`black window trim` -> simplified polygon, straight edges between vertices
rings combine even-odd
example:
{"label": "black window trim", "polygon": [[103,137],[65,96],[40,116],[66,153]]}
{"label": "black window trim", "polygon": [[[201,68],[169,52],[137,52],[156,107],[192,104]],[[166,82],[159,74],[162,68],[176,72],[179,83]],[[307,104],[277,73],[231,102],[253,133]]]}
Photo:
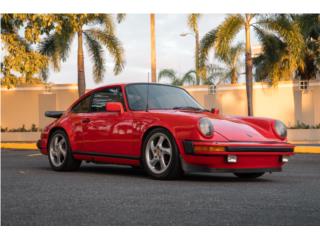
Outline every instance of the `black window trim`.
{"label": "black window trim", "polygon": [[[136,112],[146,111],[146,109],[144,110],[134,110],[130,108],[129,100],[128,98],[127,91],[127,87],[133,85],[155,85],[166,86],[180,89],[184,91],[196,102],[204,109],[202,105],[186,90],[183,88],[176,86],[167,84],[151,83],[130,83],[126,85],[125,88],[126,102],[127,100],[128,109],[131,111],[138,111]],[[149,108],[148,110],[169,110],[167,109],[161,108],[157,109],[153,108]],[[172,110],[171,108],[170,110]]]}

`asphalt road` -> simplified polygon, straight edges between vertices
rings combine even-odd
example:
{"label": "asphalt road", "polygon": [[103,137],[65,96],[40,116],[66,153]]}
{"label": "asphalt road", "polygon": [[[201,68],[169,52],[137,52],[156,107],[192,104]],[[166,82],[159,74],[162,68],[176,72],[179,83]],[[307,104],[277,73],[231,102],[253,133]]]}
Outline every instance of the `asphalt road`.
{"label": "asphalt road", "polygon": [[126,167],[106,165],[83,164],[79,172],[55,172],[50,169],[46,156],[37,155],[36,151],[23,151],[3,150],[2,154],[1,165],[2,172],[1,177],[1,225],[8,225],[320,225],[320,155],[296,155],[285,168],[282,173],[268,174],[259,179],[249,181],[240,180],[229,174],[193,175],[174,181],[159,181],[150,179],[141,171]]}

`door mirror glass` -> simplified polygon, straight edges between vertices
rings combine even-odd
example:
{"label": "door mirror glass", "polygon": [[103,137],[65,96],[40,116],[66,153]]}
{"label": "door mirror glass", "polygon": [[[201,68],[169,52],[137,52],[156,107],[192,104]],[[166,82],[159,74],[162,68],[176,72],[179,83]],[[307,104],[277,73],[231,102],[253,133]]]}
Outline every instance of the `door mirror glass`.
{"label": "door mirror glass", "polygon": [[121,114],[124,112],[124,111],[122,103],[118,102],[107,102],[105,106],[106,112],[117,112]]}

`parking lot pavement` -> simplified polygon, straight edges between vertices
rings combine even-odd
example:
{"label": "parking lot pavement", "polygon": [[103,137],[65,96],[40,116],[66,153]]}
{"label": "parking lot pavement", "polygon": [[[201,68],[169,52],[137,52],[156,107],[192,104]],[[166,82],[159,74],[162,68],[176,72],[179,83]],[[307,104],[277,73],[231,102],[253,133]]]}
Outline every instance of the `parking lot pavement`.
{"label": "parking lot pavement", "polygon": [[295,155],[281,173],[268,174],[257,180],[246,181],[237,179],[230,174],[190,175],[174,181],[161,181],[153,180],[146,176],[143,171],[121,166],[83,164],[80,170],[76,172],[55,172],[50,169],[46,156],[39,155],[36,151],[3,150],[1,158],[1,185],[2,189],[1,200],[1,225],[8,225],[320,225],[320,155]]}

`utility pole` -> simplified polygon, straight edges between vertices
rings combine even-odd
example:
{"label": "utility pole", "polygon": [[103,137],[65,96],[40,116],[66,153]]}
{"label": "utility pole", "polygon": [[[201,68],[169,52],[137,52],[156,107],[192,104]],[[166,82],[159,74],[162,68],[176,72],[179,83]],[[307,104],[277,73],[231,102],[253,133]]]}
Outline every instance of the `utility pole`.
{"label": "utility pole", "polygon": [[150,14],[150,21],[151,39],[151,81],[153,82],[157,82],[156,69],[156,47],[155,24],[155,14]]}

